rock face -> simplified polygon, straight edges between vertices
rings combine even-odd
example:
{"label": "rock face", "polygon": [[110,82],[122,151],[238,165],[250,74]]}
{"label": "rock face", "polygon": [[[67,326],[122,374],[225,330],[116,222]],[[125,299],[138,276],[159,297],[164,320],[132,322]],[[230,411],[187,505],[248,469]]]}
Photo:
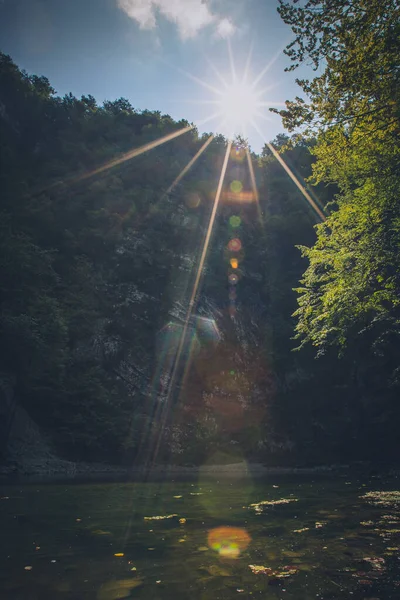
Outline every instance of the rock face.
{"label": "rock face", "polygon": [[[3,440],[3,455],[2,453],[3,464],[0,468],[0,473],[6,474],[19,473],[27,473],[44,472],[48,469],[58,471],[60,461],[56,458],[51,449],[43,434],[38,427],[23,408],[19,406],[11,407],[12,414],[8,414],[8,429]],[[53,469],[50,468],[53,462]]]}

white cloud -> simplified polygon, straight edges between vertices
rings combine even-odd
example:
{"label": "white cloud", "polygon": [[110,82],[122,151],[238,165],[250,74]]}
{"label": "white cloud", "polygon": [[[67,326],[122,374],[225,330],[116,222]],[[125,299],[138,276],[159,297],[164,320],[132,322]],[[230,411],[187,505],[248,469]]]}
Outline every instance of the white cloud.
{"label": "white cloud", "polygon": [[156,25],[156,19],[152,0],[117,0],[118,6],[130,17],[138,22],[141,28],[146,29],[153,29]]}
{"label": "white cloud", "polygon": [[227,19],[228,18],[223,18],[218,22],[217,29],[217,33],[220,37],[224,38],[228,38],[229,37],[234,33],[236,29],[231,20]]}
{"label": "white cloud", "polygon": [[157,14],[161,15],[176,25],[182,39],[187,39],[195,36],[201,29],[212,24],[216,27],[217,34],[221,37],[228,37],[234,33],[235,27],[229,19],[220,17],[212,12],[209,7],[207,0],[117,0],[118,5],[128,16],[137,21],[140,27],[144,29],[155,29],[157,22]]}

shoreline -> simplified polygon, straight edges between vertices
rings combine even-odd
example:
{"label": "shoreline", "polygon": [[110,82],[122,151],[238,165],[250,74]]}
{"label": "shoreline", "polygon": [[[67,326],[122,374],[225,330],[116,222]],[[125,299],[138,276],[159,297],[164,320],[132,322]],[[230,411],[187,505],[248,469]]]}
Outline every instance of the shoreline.
{"label": "shoreline", "polygon": [[351,467],[360,472],[374,472],[393,469],[393,465],[373,465],[369,463],[360,461],[354,464],[340,464],[305,466],[270,466],[262,463],[252,462],[238,462],[229,464],[201,465],[196,466],[170,465],[160,464],[149,467],[144,466],[122,467],[97,463],[76,463],[54,458],[42,463],[26,461],[23,465],[0,465],[0,483],[7,484],[39,483],[84,482],[131,482],[188,480],[197,479],[199,475],[213,478],[217,476],[226,479],[236,478],[236,480],[259,479],[270,476],[309,475],[338,474],[347,472]]}

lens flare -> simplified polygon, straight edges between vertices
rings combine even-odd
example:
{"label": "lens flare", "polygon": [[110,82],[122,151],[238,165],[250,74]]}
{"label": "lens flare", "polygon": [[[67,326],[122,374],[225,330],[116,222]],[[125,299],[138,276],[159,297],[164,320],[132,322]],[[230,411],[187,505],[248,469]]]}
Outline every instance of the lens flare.
{"label": "lens flare", "polygon": [[232,148],[231,155],[231,160],[232,160],[239,163],[243,162],[245,158],[245,150],[240,147],[236,146]]}
{"label": "lens flare", "polygon": [[231,216],[229,220],[229,223],[231,227],[235,229],[236,228],[240,227],[241,223],[241,218],[238,216]]}
{"label": "lens flare", "polygon": [[250,544],[251,538],[245,529],[227,526],[225,527],[219,527],[210,531],[208,534],[208,544],[210,548],[217,552],[221,557],[229,559],[237,559],[240,555],[248,546]]}
{"label": "lens flare", "polygon": [[231,285],[236,285],[238,283],[239,279],[238,275],[233,273],[229,275],[229,278],[228,278]]}
{"label": "lens flare", "polygon": [[201,199],[199,194],[194,192],[189,194],[188,195],[185,200],[185,203],[187,207],[193,209],[198,208],[201,202]]}
{"label": "lens flare", "polygon": [[231,191],[236,194],[240,193],[243,189],[243,183],[237,180],[233,180],[230,186]]}
{"label": "lens flare", "polygon": [[228,244],[228,249],[232,252],[238,252],[242,249],[242,245],[241,241],[237,238],[233,238]]}
{"label": "lens flare", "polygon": [[230,264],[233,269],[237,269],[238,267],[238,260],[236,258],[232,258],[230,261]]}

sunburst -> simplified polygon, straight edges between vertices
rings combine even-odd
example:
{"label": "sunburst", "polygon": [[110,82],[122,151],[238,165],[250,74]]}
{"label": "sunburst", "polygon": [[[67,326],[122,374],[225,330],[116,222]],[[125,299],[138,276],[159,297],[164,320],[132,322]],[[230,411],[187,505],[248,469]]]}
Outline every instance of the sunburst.
{"label": "sunburst", "polygon": [[179,69],[179,71],[206,89],[213,95],[209,98],[195,101],[196,103],[215,106],[216,111],[213,116],[216,131],[231,140],[238,135],[247,137],[249,129],[254,121],[258,121],[259,117],[268,121],[272,120],[265,113],[269,107],[278,106],[284,106],[283,102],[269,101],[265,94],[278,85],[274,83],[263,88],[259,87],[262,80],[282,52],[277,53],[252,81],[249,76],[251,63],[252,49],[249,51],[243,73],[238,74],[229,40],[228,41],[229,67],[226,73],[221,74],[214,63],[207,58],[207,62],[219,80],[218,86]]}

